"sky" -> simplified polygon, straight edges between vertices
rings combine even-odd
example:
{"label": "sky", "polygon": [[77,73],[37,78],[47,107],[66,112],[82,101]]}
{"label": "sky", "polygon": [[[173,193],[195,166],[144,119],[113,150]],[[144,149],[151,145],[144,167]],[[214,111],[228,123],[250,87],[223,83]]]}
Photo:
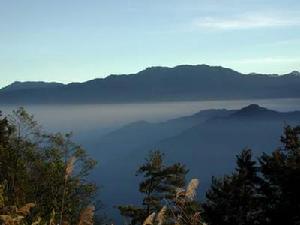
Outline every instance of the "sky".
{"label": "sky", "polygon": [[300,70],[300,0],[105,0],[0,0],[0,88],[16,81],[53,81],[66,83],[73,82],[80,82],[100,77],[105,77],[110,74],[120,74],[135,73],[147,67],[154,66],[173,66],[183,64],[200,64],[219,65],[231,68],[244,73],[274,73],[283,74],[296,70]]}

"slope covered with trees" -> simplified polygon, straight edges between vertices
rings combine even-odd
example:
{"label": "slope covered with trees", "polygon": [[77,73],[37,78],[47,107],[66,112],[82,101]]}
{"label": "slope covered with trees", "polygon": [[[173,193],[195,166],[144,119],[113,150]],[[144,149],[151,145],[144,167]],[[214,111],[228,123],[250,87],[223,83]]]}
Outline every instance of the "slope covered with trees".
{"label": "slope covered with trees", "polygon": [[281,98],[300,98],[300,77],[299,72],[293,72],[285,75],[243,74],[236,71],[218,66],[198,65],[181,65],[173,68],[163,67],[154,67],[148,68],[135,74],[119,75],[111,75],[105,78],[94,79],[83,83],[72,83],[67,85],[34,83],[30,84],[22,84],[26,87],[21,89],[20,85],[14,85],[9,88],[0,90],[0,104],[17,104],[36,103],[40,104],[81,103],[85,104],[100,103],[113,103],[177,101],[205,100],[218,99],[222,100],[235,99]]}
{"label": "slope covered with trees", "polygon": [[31,115],[26,112],[22,107],[6,118],[0,117],[0,215],[0,219],[6,224],[77,224],[81,216],[88,210],[91,216],[98,205],[96,198],[97,192],[97,188],[95,184],[88,181],[86,179],[91,170],[95,167],[96,162],[88,156],[84,149],[71,141],[71,134],[64,134],[60,133],[52,134],[45,133]]}
{"label": "slope covered with trees", "polygon": [[[126,220],[127,224],[138,225],[165,225],[169,224],[192,225],[283,225],[300,225],[300,127],[285,126],[281,140],[281,145],[271,153],[264,153],[255,160],[251,149],[244,149],[236,158],[236,168],[232,173],[221,177],[213,177],[204,199],[197,198],[196,193],[199,183],[198,179],[194,178],[187,184],[187,175],[189,171],[182,163],[167,163],[163,153],[156,151],[151,152],[142,165],[138,167],[137,174],[140,178],[139,190],[142,200],[140,204],[118,206],[119,211]],[[72,142],[70,134],[46,134],[35,120],[21,107],[9,116],[0,118],[0,221],[5,225],[27,225],[108,224],[102,219],[94,214],[98,207],[97,188],[95,184],[89,181],[88,176],[90,172],[95,166],[96,162],[88,156],[80,146]]]}
{"label": "slope covered with trees", "polygon": [[[182,187],[186,186],[183,181],[181,186],[177,186],[177,190],[176,195],[172,196],[169,201],[167,197],[158,208],[154,207],[145,215],[142,214],[145,222],[140,222],[136,220],[130,220],[130,224],[182,224],[199,225],[203,224],[218,225],[278,225],[282,224],[291,225],[296,225],[300,223],[300,126],[294,127],[287,126],[284,130],[284,134],[281,138],[282,146],[277,149],[270,154],[265,153],[255,160],[250,149],[243,150],[236,158],[236,169],[232,174],[217,178],[218,177],[212,177],[212,183],[206,194],[206,198],[201,202],[192,198],[189,202],[189,188],[193,190],[193,197],[195,196],[195,188],[189,187],[190,185],[197,187],[198,183],[193,185],[194,180],[192,180],[183,196],[185,204],[181,206],[178,202],[182,193]],[[142,215],[133,207],[120,207],[122,215],[132,218]],[[124,213],[123,209],[130,210],[130,214]],[[154,163],[153,156],[150,155],[150,162]],[[164,193],[164,189],[158,189],[160,193]]]}
{"label": "slope covered with trees", "polygon": [[206,200],[203,206],[204,212],[204,216],[208,223],[212,225],[217,225],[265,224],[280,225],[278,224],[295,225],[300,223],[300,138],[300,127],[294,127],[287,126],[281,139],[283,146],[277,149],[270,154],[264,154],[258,158],[258,162],[252,158],[251,150],[244,150],[237,158],[237,166],[235,171],[230,175],[225,176],[221,178],[213,178],[212,184],[206,195]]}

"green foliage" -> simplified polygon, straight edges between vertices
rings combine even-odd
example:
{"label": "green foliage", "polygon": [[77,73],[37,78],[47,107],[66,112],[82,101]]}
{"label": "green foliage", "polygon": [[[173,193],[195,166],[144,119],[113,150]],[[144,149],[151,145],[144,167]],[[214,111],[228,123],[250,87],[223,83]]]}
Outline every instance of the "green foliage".
{"label": "green foliage", "polygon": [[300,224],[300,151],[300,142],[299,138],[300,134],[300,126],[292,128],[288,125],[285,129],[284,135],[281,138],[281,142],[283,143],[283,147],[275,151],[270,155],[265,154],[260,158],[261,170],[265,178],[264,193],[267,199],[269,200],[266,206],[266,217],[270,219],[270,224],[284,224],[289,225],[296,224]]}
{"label": "green foliage", "polygon": [[185,186],[185,176],[188,172],[185,168],[185,166],[178,163],[173,165],[169,166],[164,165],[163,159],[164,155],[159,151],[150,152],[150,153],[144,164],[139,167],[137,174],[143,176],[143,180],[139,186],[139,191],[144,195],[143,202],[141,206],[119,206],[120,213],[125,217],[130,219],[130,224],[142,224],[145,219],[154,212],[158,212],[163,206],[167,202],[175,202],[176,196],[176,190]]}
{"label": "green foliage", "polygon": [[206,200],[203,205],[204,212],[204,216],[208,223],[212,225],[233,225],[270,224],[274,225],[279,224],[293,225],[300,224],[300,144],[299,139],[300,131],[300,127],[293,128],[287,125],[281,138],[283,147],[275,151],[270,155],[264,153],[259,159],[259,164],[251,159],[251,150],[244,150],[237,158],[237,167],[235,172],[231,175],[220,178],[213,178],[211,187],[206,196]]}
{"label": "green foliage", "polygon": [[[56,223],[66,221],[73,225],[79,218],[80,212],[95,200],[97,189],[96,185],[87,181],[86,178],[97,163],[88,156],[84,149],[72,141],[72,135],[59,133],[53,134],[45,133],[33,117],[21,107],[6,118],[0,117],[0,179],[1,189],[3,196],[0,200],[0,205],[5,206],[12,206],[18,208],[23,206],[30,202],[34,202],[36,205],[32,211],[32,218],[28,218],[28,223],[32,222],[33,218],[41,218],[45,221],[49,221],[55,211],[55,219]],[[67,164],[71,159],[74,159],[72,165]]]}
{"label": "green foliage", "polygon": [[257,173],[256,162],[252,160],[252,155],[251,150],[244,150],[237,158],[237,167],[235,172],[230,176],[226,176],[220,179],[213,178],[211,187],[206,195],[207,201],[202,205],[205,211],[205,215],[209,223],[213,225],[215,224],[234,225],[246,225],[257,224],[262,215],[261,214],[261,205],[260,207],[261,197],[255,188],[262,182]]}
{"label": "green foliage", "polygon": [[1,184],[0,187],[0,208],[3,208],[5,205],[4,190],[3,186]]}
{"label": "green foliage", "polygon": [[[199,225],[203,224],[203,219],[210,225],[300,225],[300,126],[296,127],[287,126],[281,139],[282,147],[276,150],[271,154],[264,154],[256,161],[252,159],[252,153],[250,149],[244,150],[236,159],[236,168],[234,172],[221,178],[213,177],[211,187],[207,192],[205,201],[202,205],[194,198],[199,180],[193,179],[186,188],[185,177],[188,171],[183,164],[177,163],[170,165],[164,165],[164,155],[158,151],[151,152],[143,165],[138,168],[137,175],[143,177],[139,185],[139,190],[143,196],[142,203],[137,206],[131,205],[119,206],[120,213],[133,225],[150,224],[166,224]],[[18,224],[23,225],[36,224],[79,224],[91,224],[94,220],[100,224],[104,222],[99,218],[94,219],[94,208],[90,203],[96,203],[97,186],[86,179],[92,169],[96,166],[96,162],[88,156],[83,148],[72,141],[72,134],[57,133],[53,134],[45,133],[37,122],[22,108],[20,108],[4,119],[0,112],[0,220],[5,224]]]}

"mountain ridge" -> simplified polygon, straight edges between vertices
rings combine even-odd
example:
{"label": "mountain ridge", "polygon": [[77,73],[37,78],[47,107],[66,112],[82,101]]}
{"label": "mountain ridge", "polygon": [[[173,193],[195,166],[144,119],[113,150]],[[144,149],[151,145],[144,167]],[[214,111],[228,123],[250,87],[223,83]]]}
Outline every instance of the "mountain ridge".
{"label": "mountain ridge", "polygon": [[31,83],[31,86],[37,85],[37,87],[30,88],[30,84],[26,86],[29,88],[10,88],[10,92],[4,89],[0,89],[0,103],[13,104],[25,103],[47,104],[56,103],[54,104],[115,103],[150,102],[208,100],[256,99],[263,98],[296,98],[300,97],[300,73],[295,71],[288,74],[282,75],[250,74],[243,74],[229,68],[225,68],[220,66],[196,65],[181,65],[174,67],[151,67],[134,74],[129,74],[111,75],[104,78],[99,78],[81,83],[60,84],[42,83],[44,82]]}
{"label": "mountain ridge", "polygon": [[0,90],[1,91],[10,91],[23,90],[30,89],[45,88],[49,88],[60,87],[64,86],[64,84],[56,82],[52,82],[36,81],[27,81],[23,82],[19,81],[16,81],[6,86],[1,89]]}
{"label": "mountain ridge", "polygon": [[[228,110],[224,109],[204,110],[194,114],[169,120],[163,122],[153,123],[142,121],[131,123],[97,138],[91,146],[86,146],[91,149],[95,149],[94,156],[107,170],[100,170],[96,176],[101,177],[102,181],[110,185],[104,191],[104,196],[113,196],[118,195],[118,199],[113,200],[109,198],[106,200],[112,205],[117,205],[120,199],[119,196],[122,196],[122,202],[129,203],[136,194],[134,187],[138,185],[138,179],[134,179],[133,175],[140,164],[149,151],[158,149],[166,155],[166,159],[168,163],[180,162],[185,165],[190,169],[189,178],[198,178],[201,182],[200,196],[204,196],[204,191],[208,188],[211,181],[211,177],[221,175],[231,172],[235,164],[235,156],[244,148],[251,148],[255,156],[269,152],[278,146],[282,129],[286,121],[289,125],[299,124],[300,120],[300,111],[281,112],[262,107],[258,105],[253,104],[238,109]],[[276,112],[279,116],[272,117],[270,120],[255,120],[252,115],[257,116],[266,110],[269,112]],[[128,185],[120,190],[118,184],[121,182]],[[244,118],[240,118],[239,112],[247,112]],[[122,181],[116,178],[123,174]]]}
{"label": "mountain ridge", "polygon": [[67,83],[55,82],[56,81],[50,82],[38,80],[26,81],[21,81],[17,80],[1,88],[0,87],[0,91],[7,88],[8,87],[15,84],[20,84],[33,83],[56,84],[61,86],[74,85],[79,84],[83,84],[95,81],[96,80],[101,80],[110,79],[116,77],[126,76],[135,75],[139,75],[143,74],[148,71],[151,71],[159,69],[174,69],[182,67],[187,67],[191,66],[192,67],[205,66],[213,68],[218,68],[230,70],[237,73],[244,75],[257,76],[279,77],[280,76],[300,76],[300,71],[295,70],[290,72],[291,73],[277,74],[265,74],[253,72],[247,73],[242,73],[230,68],[219,66],[211,66],[206,64],[202,64],[192,65],[185,64],[181,65],[178,65],[173,67],[163,66],[155,66],[147,67],[144,69],[136,73],[122,74],[110,74],[102,78],[96,78],[88,80],[81,82],[71,82]]}
{"label": "mountain ridge", "polygon": [[[126,145],[131,146],[127,149],[135,149],[142,142],[146,142],[149,144],[164,142],[171,139],[178,140],[180,136],[196,136],[194,131],[201,127],[201,130],[208,126],[213,126],[217,130],[218,125],[229,124],[241,124],[246,123],[259,124],[264,122],[268,124],[273,121],[281,121],[283,125],[285,121],[292,121],[296,120],[300,121],[300,111],[281,112],[262,107],[257,104],[251,104],[239,109],[232,109],[230,110],[224,109],[202,110],[194,114],[164,121],[162,122],[154,122],[154,123],[141,120],[127,124],[117,129],[106,134],[99,138],[99,142],[97,142],[96,146],[102,146],[103,149],[108,149],[108,146],[104,147],[101,145],[112,145],[113,149],[120,143],[122,143],[122,148],[126,150]],[[143,150],[149,150],[146,146]],[[192,133],[194,135],[186,135]]]}

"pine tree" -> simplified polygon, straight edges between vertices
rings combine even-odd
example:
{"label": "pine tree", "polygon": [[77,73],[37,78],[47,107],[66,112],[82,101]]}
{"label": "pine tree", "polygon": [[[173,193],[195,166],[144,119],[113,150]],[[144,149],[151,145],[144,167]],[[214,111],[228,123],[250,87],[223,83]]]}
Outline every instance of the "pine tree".
{"label": "pine tree", "polygon": [[284,135],[281,137],[282,147],[275,151],[270,155],[265,154],[260,158],[261,170],[265,178],[264,194],[269,201],[265,206],[266,211],[266,215],[270,222],[270,224],[284,224],[289,225],[300,224],[300,151],[300,142],[299,138],[300,134],[300,126],[294,128],[287,126],[284,131]]}
{"label": "pine tree", "polygon": [[13,131],[13,127],[9,125],[7,118],[2,116],[2,112],[0,110],[0,146],[4,148],[7,147],[9,141],[9,137],[12,133]]}
{"label": "pine tree", "polygon": [[218,178],[213,178],[211,187],[206,194],[206,199],[207,199],[203,205],[204,211],[204,215],[209,224],[214,225],[247,225],[262,224],[263,217],[260,203],[262,199],[260,194],[258,192],[258,188],[261,182],[257,172],[256,162],[252,160],[252,155],[251,150],[247,149],[242,152],[236,159],[237,166],[235,171],[232,175],[217,179]]}
{"label": "pine tree", "polygon": [[175,201],[176,195],[176,190],[185,186],[185,176],[188,172],[185,168],[185,166],[178,163],[174,164],[170,166],[166,166],[163,161],[164,155],[159,151],[150,152],[150,153],[144,165],[140,166],[137,172],[137,175],[142,175],[144,179],[139,186],[139,190],[144,196],[143,201],[141,206],[119,206],[120,213],[125,217],[130,219],[130,224],[142,224],[145,219],[154,212],[158,212],[167,202],[170,203]]}

